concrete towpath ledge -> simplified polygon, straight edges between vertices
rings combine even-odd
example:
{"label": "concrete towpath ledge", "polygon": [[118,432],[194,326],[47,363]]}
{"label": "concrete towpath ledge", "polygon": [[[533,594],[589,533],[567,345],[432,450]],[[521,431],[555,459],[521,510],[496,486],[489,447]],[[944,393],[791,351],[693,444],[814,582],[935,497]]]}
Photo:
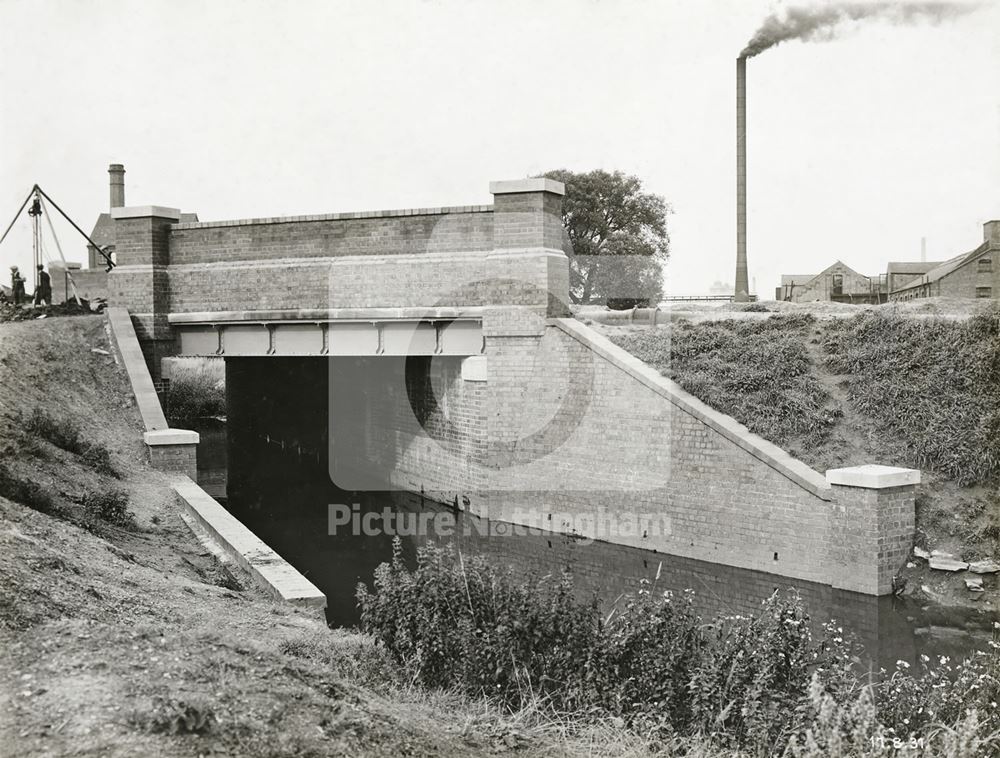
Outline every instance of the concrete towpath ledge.
{"label": "concrete towpath ledge", "polygon": [[275,598],[301,608],[321,614],[327,603],[326,597],[321,591],[187,476],[179,476],[170,481],[182,514],[190,528],[217,553],[222,553],[249,574],[255,583]]}
{"label": "concrete towpath ledge", "polygon": [[128,311],[122,307],[111,307],[106,310],[109,325],[115,345],[123,361],[143,423],[147,432],[167,429],[168,425],[153,384]]}
{"label": "concrete towpath ledge", "polygon": [[124,364],[145,428],[143,439],[148,449],[153,467],[171,473],[171,484],[182,518],[195,535],[219,558],[233,562],[246,572],[254,582],[275,598],[320,614],[327,605],[326,596],[194,482],[197,475],[196,452],[200,437],[196,431],[169,428],[164,415],[128,312],[125,308],[115,307],[106,310],[112,338]]}

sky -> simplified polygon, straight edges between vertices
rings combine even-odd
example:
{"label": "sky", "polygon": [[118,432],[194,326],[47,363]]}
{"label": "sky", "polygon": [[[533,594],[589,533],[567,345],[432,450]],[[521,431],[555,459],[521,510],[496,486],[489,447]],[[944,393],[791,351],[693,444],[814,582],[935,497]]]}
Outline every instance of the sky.
{"label": "sky", "polygon": [[[706,293],[714,281],[733,282],[735,263],[735,57],[768,14],[786,5],[754,0],[414,0],[354,1],[0,0],[0,231],[5,228],[35,181],[88,232],[108,203],[108,163],[126,165],[126,205],[163,205],[197,213],[203,220],[490,203],[489,181],[525,177],[554,168],[625,170],[670,202],[671,259],[665,277],[670,294]],[[1000,1],[990,0],[973,13],[939,25],[851,24],[835,41],[783,43],[750,60],[748,67],[748,255],[752,289],[771,298],[781,273],[815,273],[839,259],[865,274],[883,273],[889,260],[917,260],[925,237],[929,260],[947,259],[981,243],[983,222],[1000,216]],[[31,229],[24,215],[0,248],[0,273],[31,266]],[[56,230],[68,259],[86,262],[84,241],[59,220]]]}

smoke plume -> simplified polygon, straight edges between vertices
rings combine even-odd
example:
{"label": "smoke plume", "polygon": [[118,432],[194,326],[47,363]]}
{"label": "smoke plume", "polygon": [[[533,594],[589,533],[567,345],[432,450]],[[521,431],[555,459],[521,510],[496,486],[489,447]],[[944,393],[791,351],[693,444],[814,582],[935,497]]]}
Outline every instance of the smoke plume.
{"label": "smoke plume", "polygon": [[847,21],[880,20],[899,25],[923,22],[936,23],[971,12],[977,6],[970,4],[958,4],[943,2],[899,2],[874,3],[840,3],[811,8],[799,7],[787,8],[783,14],[773,14],[766,19],[741,53],[739,57],[753,57],[782,42],[793,40],[828,40],[837,36]]}

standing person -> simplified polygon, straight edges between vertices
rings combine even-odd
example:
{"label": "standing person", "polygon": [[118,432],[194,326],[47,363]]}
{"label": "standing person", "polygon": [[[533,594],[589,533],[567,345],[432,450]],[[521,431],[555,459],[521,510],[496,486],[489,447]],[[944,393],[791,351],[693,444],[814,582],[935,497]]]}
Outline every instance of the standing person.
{"label": "standing person", "polygon": [[12,291],[12,295],[15,305],[19,305],[26,298],[25,285],[25,279],[20,273],[17,266],[11,266]]}
{"label": "standing person", "polygon": [[38,274],[38,283],[34,295],[34,305],[39,306],[43,300],[46,305],[52,305],[52,299],[51,280],[49,275],[44,269],[44,265],[40,264],[37,266]]}

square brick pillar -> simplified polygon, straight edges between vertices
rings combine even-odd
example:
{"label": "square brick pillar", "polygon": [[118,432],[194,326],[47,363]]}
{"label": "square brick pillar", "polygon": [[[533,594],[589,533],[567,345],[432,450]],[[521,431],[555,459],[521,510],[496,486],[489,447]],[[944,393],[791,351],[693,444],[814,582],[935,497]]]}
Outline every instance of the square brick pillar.
{"label": "square brick pillar", "polygon": [[115,226],[115,253],[117,266],[108,275],[108,305],[125,307],[131,316],[153,380],[160,379],[160,359],[174,353],[174,336],[167,320],[169,309],[169,283],[168,278],[170,226],[180,220],[180,210],[156,206],[112,208],[111,213]]}
{"label": "square brick pillar", "polygon": [[874,595],[887,595],[893,592],[892,580],[912,549],[915,526],[914,500],[916,487],[920,481],[919,470],[875,465],[865,465],[826,471],[826,477],[833,490],[831,525],[830,567],[831,583],[834,588]]}
{"label": "square brick pillar", "polygon": [[143,438],[149,451],[151,465],[158,470],[186,474],[192,481],[197,482],[197,446],[201,436],[197,432],[179,429],[164,429],[144,433]]}
{"label": "square brick pillar", "polygon": [[486,359],[488,367],[487,458],[490,468],[502,469],[517,462],[519,440],[525,424],[531,424],[530,409],[524,408],[525,386],[533,375],[535,358],[549,317],[569,316],[569,263],[563,250],[562,199],[565,190],[562,183],[545,178],[492,182],[489,189],[494,196],[494,234],[493,249],[487,260],[489,275],[487,302],[483,320]]}

